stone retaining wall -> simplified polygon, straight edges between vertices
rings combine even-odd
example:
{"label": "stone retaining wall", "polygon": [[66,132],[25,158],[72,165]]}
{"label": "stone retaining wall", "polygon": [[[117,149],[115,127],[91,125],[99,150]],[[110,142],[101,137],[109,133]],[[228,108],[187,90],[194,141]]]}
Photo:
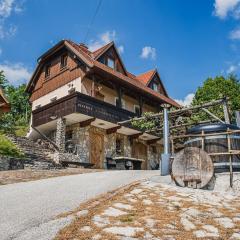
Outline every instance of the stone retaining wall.
{"label": "stone retaining wall", "polygon": [[24,169],[24,161],[25,160],[16,158],[4,156],[0,156],[0,171],[13,170]]}

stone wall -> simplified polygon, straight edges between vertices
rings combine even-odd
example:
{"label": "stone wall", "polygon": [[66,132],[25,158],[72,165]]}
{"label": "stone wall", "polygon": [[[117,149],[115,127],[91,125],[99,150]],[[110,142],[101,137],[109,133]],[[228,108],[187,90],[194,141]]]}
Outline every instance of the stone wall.
{"label": "stone wall", "polygon": [[72,136],[74,144],[78,145],[77,146],[77,155],[81,156],[80,157],[80,161],[83,162],[90,162],[90,147],[89,136],[89,132],[90,126],[85,127],[81,127],[78,125],[76,125],[72,127],[73,134]]}
{"label": "stone wall", "polygon": [[130,140],[128,136],[124,136],[123,140],[124,150],[124,156],[127,157],[132,157],[132,149]]}
{"label": "stone wall", "polygon": [[[157,145],[149,145],[148,148],[148,160],[147,169],[152,170],[150,169],[155,169],[159,166],[160,156],[161,149],[160,145],[156,144]],[[157,148],[156,149],[156,152],[153,151],[153,147]]]}
{"label": "stone wall", "polygon": [[13,170],[24,169],[24,160],[22,159],[14,158],[12,157],[0,156],[0,171]]}
{"label": "stone wall", "polygon": [[56,138],[56,145],[58,146],[59,150],[59,152],[64,152],[65,150],[65,134],[66,126],[65,121],[67,121],[63,118],[58,118],[57,121]]}
{"label": "stone wall", "polygon": [[104,142],[105,150],[104,148],[105,158],[108,157],[115,157],[116,155],[116,133],[112,133],[112,134],[105,135]]}

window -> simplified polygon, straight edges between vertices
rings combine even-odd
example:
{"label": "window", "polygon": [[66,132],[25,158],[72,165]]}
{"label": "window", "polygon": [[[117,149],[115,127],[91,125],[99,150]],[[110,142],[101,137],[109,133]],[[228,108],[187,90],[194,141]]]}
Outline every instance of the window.
{"label": "window", "polygon": [[46,65],[45,70],[45,78],[49,77],[50,75],[50,64],[48,65]]}
{"label": "window", "polygon": [[139,116],[141,115],[140,112],[140,107],[138,105],[134,105],[134,111],[138,117]]}
{"label": "window", "polygon": [[57,96],[55,96],[51,98],[50,101],[51,102],[53,102],[57,100]]}
{"label": "window", "polygon": [[152,86],[152,88],[153,90],[158,92],[158,84],[157,83],[153,83]]}
{"label": "window", "polygon": [[67,54],[65,54],[61,56],[61,62],[60,67],[63,68],[67,66]]}
{"label": "window", "polygon": [[114,60],[111,58],[107,58],[107,66],[114,69],[115,65],[114,67]]}

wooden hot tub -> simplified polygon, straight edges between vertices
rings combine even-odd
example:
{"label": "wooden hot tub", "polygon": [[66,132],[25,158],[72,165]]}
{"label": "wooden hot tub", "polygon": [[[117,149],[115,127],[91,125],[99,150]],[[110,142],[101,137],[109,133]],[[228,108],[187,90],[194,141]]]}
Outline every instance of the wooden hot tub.
{"label": "wooden hot tub", "polygon": [[[216,123],[217,124],[198,125],[188,130],[187,134],[192,135],[197,135],[203,133],[207,134],[218,133],[224,133],[222,134],[214,136],[207,136],[203,139],[205,143],[204,150],[211,155],[211,153],[224,153],[228,152],[228,142],[227,135],[223,132],[227,132],[229,130],[239,130],[238,126],[228,124]],[[222,172],[229,171],[229,155],[216,155],[211,157],[213,161],[215,172]],[[189,140],[184,143],[185,147],[195,147],[202,148],[202,137],[189,137]],[[231,150],[240,150],[240,133],[237,133],[229,135],[231,144]],[[240,155],[232,155],[232,161],[233,171],[240,171]]]}

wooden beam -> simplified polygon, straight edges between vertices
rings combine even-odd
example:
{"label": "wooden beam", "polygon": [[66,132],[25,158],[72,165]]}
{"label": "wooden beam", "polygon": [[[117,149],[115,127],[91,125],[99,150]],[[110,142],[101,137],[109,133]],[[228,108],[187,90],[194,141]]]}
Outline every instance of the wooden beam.
{"label": "wooden beam", "polygon": [[42,137],[51,144],[52,144],[55,149],[55,150],[59,151],[59,147],[57,146],[55,142],[54,142],[50,139],[44,134],[39,130],[32,125],[31,126],[33,130],[34,130]]}
{"label": "wooden beam", "polygon": [[86,127],[90,125],[95,119],[96,118],[93,118],[80,122],[80,127]]}
{"label": "wooden beam", "polygon": [[114,126],[116,127],[111,127],[113,128],[106,129],[106,134],[109,135],[109,134],[116,133],[119,128],[120,130],[121,126]]}
{"label": "wooden beam", "polygon": [[[169,129],[172,130],[174,129],[186,127],[199,124],[203,124],[217,122],[219,121],[215,119],[211,120],[201,121],[198,122],[186,123],[175,125],[170,126]],[[150,133],[158,131],[162,131],[163,130],[162,126],[163,128],[162,124],[161,126],[150,130],[145,131],[146,133]]]}
{"label": "wooden beam", "polygon": [[143,135],[142,131],[141,133],[137,133],[132,135],[129,135],[130,140],[131,139],[135,139],[142,135]]}
{"label": "wooden beam", "polygon": [[[169,110],[169,115],[170,117],[178,114],[188,113],[190,111],[195,110],[195,111],[203,108],[207,108],[213,106],[219,105],[223,103],[224,100],[222,99],[218,100],[217,100],[210,102],[195,106],[191,107],[188,107],[176,110],[170,111]],[[163,117],[163,112],[158,113],[154,114],[149,118]],[[122,124],[131,123],[132,119],[128,120],[127,120],[119,122],[118,124]],[[138,118],[134,118],[134,120],[144,120],[145,118],[146,117],[142,117]]]}
{"label": "wooden beam", "polygon": [[204,108],[202,108],[202,110],[215,119],[221,122],[222,123],[226,123],[223,121],[214,114],[209,111],[208,109]]}
{"label": "wooden beam", "polygon": [[224,115],[225,121],[226,124],[230,124],[230,117],[228,105],[227,99],[224,99],[223,106]]}
{"label": "wooden beam", "polygon": [[154,144],[159,140],[162,138],[157,138],[155,139],[147,140],[146,142],[148,145],[153,144]]}

